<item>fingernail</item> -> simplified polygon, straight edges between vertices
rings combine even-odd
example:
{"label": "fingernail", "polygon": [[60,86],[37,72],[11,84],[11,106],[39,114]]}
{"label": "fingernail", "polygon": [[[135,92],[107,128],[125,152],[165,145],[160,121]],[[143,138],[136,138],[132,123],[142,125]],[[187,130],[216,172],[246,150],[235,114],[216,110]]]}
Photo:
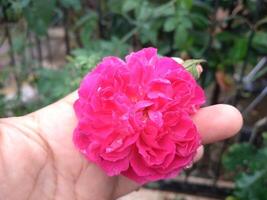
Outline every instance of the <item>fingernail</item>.
{"label": "fingernail", "polygon": [[184,169],[189,169],[193,167],[193,163],[189,163],[191,164],[186,165]]}
{"label": "fingernail", "polygon": [[196,67],[199,74],[201,74],[203,71],[203,69],[201,65],[197,65]]}

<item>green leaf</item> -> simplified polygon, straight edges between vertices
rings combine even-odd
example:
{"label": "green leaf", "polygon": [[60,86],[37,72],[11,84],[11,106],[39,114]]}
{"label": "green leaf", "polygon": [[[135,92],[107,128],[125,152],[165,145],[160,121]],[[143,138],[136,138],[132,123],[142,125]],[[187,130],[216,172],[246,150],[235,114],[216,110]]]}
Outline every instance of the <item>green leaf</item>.
{"label": "green leaf", "polygon": [[228,196],[228,198],[227,196],[225,200],[237,200],[239,199],[233,196]]}
{"label": "green leaf", "polygon": [[80,32],[80,38],[82,43],[84,47],[88,48],[90,45],[90,41],[91,43],[90,37],[93,32],[93,30],[90,24],[85,24]]}
{"label": "green leaf", "polygon": [[182,7],[188,9],[188,10],[191,9],[193,2],[193,0],[179,0],[176,2],[180,2]]}
{"label": "green leaf", "polygon": [[183,64],[183,65],[187,71],[188,71],[193,75],[195,79],[198,79],[200,75],[200,74],[197,69],[197,65],[199,65],[199,64],[207,61],[203,59],[188,59],[190,60],[186,60]]}
{"label": "green leaf", "polygon": [[240,60],[244,59],[244,58],[246,55],[247,54],[248,42],[247,38],[237,38],[235,41],[233,48],[231,49],[229,57],[233,58],[233,60]]}
{"label": "green leaf", "polygon": [[262,133],[263,140],[265,145],[267,146],[267,131],[266,131]]}
{"label": "green leaf", "polygon": [[141,6],[137,8],[139,9],[135,9],[135,15],[138,22],[139,27],[140,26],[144,26],[143,25],[144,22],[148,22],[149,19],[150,21],[153,13],[153,10],[147,1],[142,1],[141,5],[139,5]]}
{"label": "green leaf", "polygon": [[247,143],[242,143],[238,144],[234,144],[228,149],[227,153],[223,155],[223,159],[222,159],[224,167],[228,170],[231,171],[235,171],[239,169],[240,168],[247,168],[251,159],[255,156],[256,152],[254,147],[251,145]]}
{"label": "green leaf", "polygon": [[180,25],[176,28],[174,36],[175,46],[176,46],[180,49],[184,49],[185,48],[188,36],[188,34],[187,30],[184,26]]}
{"label": "green leaf", "polygon": [[175,30],[175,29],[177,25],[178,20],[177,19],[176,17],[171,17],[169,18],[165,21],[163,29],[165,30],[163,31],[170,32],[174,30]]}
{"label": "green leaf", "polygon": [[75,8],[73,9],[77,11],[81,9],[81,4],[80,0],[61,0],[58,2],[62,3],[60,4],[67,8]]}
{"label": "green leaf", "polygon": [[265,172],[263,169],[262,171],[258,171],[255,173],[250,175],[246,174],[243,173],[238,179],[236,183],[237,187],[240,188],[244,189],[248,188],[252,185],[256,183],[255,182],[259,180]]}
{"label": "green leaf", "polygon": [[267,32],[261,31],[257,31],[259,32],[255,32],[255,34],[253,38],[252,43],[253,48],[254,48],[261,52],[262,53],[266,54],[267,52]]}
{"label": "green leaf", "polygon": [[42,68],[37,71],[37,86],[40,96],[43,105],[46,105],[62,97],[71,91],[72,88],[68,87],[69,86],[69,82],[70,80],[68,79],[69,75],[63,70],[55,70]]}
{"label": "green leaf", "polygon": [[229,42],[233,41],[236,37],[233,33],[228,31],[223,31],[225,32],[221,32],[215,35],[216,39],[217,39],[221,42]]}
{"label": "green leaf", "polygon": [[91,10],[83,16],[80,17],[76,22],[74,26],[74,30],[75,29],[79,28],[83,26],[87,23],[90,23],[92,27],[92,29],[94,29],[97,23],[97,18],[98,20],[96,12],[92,10]]}
{"label": "green leaf", "polygon": [[24,14],[28,23],[28,27],[36,33],[36,34],[41,35],[45,35],[50,24],[52,20],[53,14],[55,8],[56,2],[55,0],[50,0],[46,1],[40,0],[35,0],[31,2],[31,6],[27,6],[23,11]]}
{"label": "green leaf", "polygon": [[157,7],[153,9],[153,17],[156,18],[170,16],[175,14],[175,8],[174,1],[170,1]]}
{"label": "green leaf", "polygon": [[[20,2],[12,1],[11,2],[7,1],[6,4],[2,4],[7,6],[5,10],[5,13],[8,21],[16,22],[23,16],[21,16],[22,14],[23,6]],[[2,18],[3,13],[1,9],[1,5],[0,7],[0,18]]]}
{"label": "green leaf", "polygon": [[267,16],[264,17],[255,24],[255,29],[257,29],[261,26],[267,23]]}
{"label": "green leaf", "polygon": [[20,3],[22,7],[24,7],[28,6],[31,0],[20,0]]}
{"label": "green leaf", "polygon": [[190,16],[191,19],[193,24],[197,27],[201,29],[209,28],[207,27],[211,24],[210,21],[206,15],[203,15],[199,13],[191,13]]}
{"label": "green leaf", "polygon": [[133,10],[138,7],[139,3],[139,1],[137,0],[128,0],[124,1],[122,8],[123,13],[124,12],[128,12],[132,10]]}
{"label": "green leaf", "polygon": [[25,50],[26,42],[25,44],[26,39],[26,35],[25,32],[20,33],[22,34],[17,34],[16,37],[15,36],[12,42],[13,50],[17,53],[21,53]]}
{"label": "green leaf", "polygon": [[149,23],[149,25],[147,27],[140,30],[140,39],[143,44],[147,44],[145,43],[150,42],[155,45],[156,45],[157,40],[157,36],[158,32],[151,27]]}
{"label": "green leaf", "polygon": [[254,171],[261,170],[265,168],[267,169],[267,147],[263,148],[260,148],[257,152],[257,153],[251,160],[251,162],[249,162],[249,166],[250,170]]}

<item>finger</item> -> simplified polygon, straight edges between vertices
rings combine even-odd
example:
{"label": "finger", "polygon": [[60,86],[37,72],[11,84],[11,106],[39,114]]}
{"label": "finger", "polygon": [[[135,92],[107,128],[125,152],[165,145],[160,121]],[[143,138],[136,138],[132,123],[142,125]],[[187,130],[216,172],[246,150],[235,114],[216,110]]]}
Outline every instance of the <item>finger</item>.
{"label": "finger", "polygon": [[198,147],[196,154],[194,157],[192,162],[186,166],[185,167],[184,169],[188,169],[192,168],[193,164],[197,162],[203,157],[204,151],[204,146],[202,145]]}
{"label": "finger", "polygon": [[[202,137],[203,144],[214,142],[228,138],[233,136],[239,131],[242,126],[243,121],[240,112],[235,108],[229,105],[224,105],[216,105],[203,108],[198,111],[193,117],[193,119]],[[77,92],[73,92],[62,100],[68,104],[72,104],[77,98]]]}
{"label": "finger", "polygon": [[114,192],[114,199],[118,199],[118,198],[127,194],[134,191],[139,189],[142,185],[139,184],[128,178],[124,176],[120,176],[119,175],[117,184],[115,188],[116,188]]}
{"label": "finger", "polygon": [[75,91],[71,93],[59,101],[63,101],[62,100],[66,103],[73,104],[78,98],[78,92],[76,89]]}
{"label": "finger", "polygon": [[199,148],[198,146],[197,152],[194,158],[193,159],[193,163],[196,163],[197,162],[203,157],[204,153],[204,147],[202,144]]}
{"label": "finger", "polygon": [[[239,131],[242,126],[243,122],[242,116],[238,110],[230,105],[226,105],[220,104],[221,105],[216,105],[203,108],[198,111],[193,117],[193,119],[200,133],[202,138],[203,144],[210,143],[225,139],[233,136]],[[77,98],[77,92],[73,92],[62,100],[68,104],[72,104]]]}
{"label": "finger", "polygon": [[196,67],[199,74],[199,75],[203,72],[203,68],[199,63]]}
{"label": "finger", "polygon": [[219,104],[217,105],[209,106],[201,109],[193,116],[193,120],[195,123],[201,135],[203,144],[211,143],[231,137],[237,133],[241,128],[243,123],[242,115],[241,114],[237,109],[229,105]]}

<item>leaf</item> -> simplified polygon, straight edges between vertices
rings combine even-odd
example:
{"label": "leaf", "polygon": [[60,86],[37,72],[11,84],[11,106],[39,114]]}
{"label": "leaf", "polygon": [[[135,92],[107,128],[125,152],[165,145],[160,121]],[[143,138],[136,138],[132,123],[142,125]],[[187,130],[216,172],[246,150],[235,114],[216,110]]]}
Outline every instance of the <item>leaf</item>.
{"label": "leaf", "polygon": [[[12,2],[7,1],[5,12],[6,16],[8,21],[16,22],[22,17],[21,14],[22,16],[22,11],[23,7],[21,3],[19,2],[12,1]],[[0,18],[4,17],[3,16],[3,12],[1,10],[1,5],[0,8]]]}
{"label": "leaf", "polygon": [[251,160],[251,162],[249,162],[249,168],[253,171],[261,170],[265,168],[267,169],[267,147],[263,148],[258,149],[257,153]]}
{"label": "leaf", "polygon": [[243,168],[247,168],[249,164],[249,162],[255,155],[255,148],[251,145],[247,143],[242,143],[238,144],[234,144],[228,149],[227,153],[223,155],[223,159],[222,159],[224,167],[228,170],[231,171],[235,171],[241,167]]}
{"label": "leaf", "polygon": [[80,0],[61,0],[58,2],[62,3],[60,4],[67,8],[75,8],[73,9],[77,11],[81,9],[81,4]]}
{"label": "leaf", "polygon": [[235,37],[233,34],[227,31],[223,32],[222,32],[215,35],[215,38],[221,42],[225,42],[224,43],[226,42],[233,41]]}
{"label": "leaf", "polygon": [[265,146],[267,146],[267,131],[266,131],[262,133],[263,141]]}
{"label": "leaf", "polygon": [[258,182],[260,178],[261,179],[266,172],[266,169],[258,171],[256,171],[256,172],[252,174],[248,174],[242,173],[240,177],[239,176],[236,182],[236,187],[237,187],[243,190],[249,189],[252,185],[256,184],[257,180]]}
{"label": "leaf", "polygon": [[227,196],[225,200],[237,200],[239,199],[233,196],[228,196],[228,198]]}
{"label": "leaf", "polygon": [[209,4],[204,1],[194,1],[194,9],[196,9],[199,11],[197,12],[202,12],[207,14],[208,15],[212,13],[213,11],[214,13],[214,8],[210,5],[212,4]]}
{"label": "leaf", "polygon": [[138,25],[141,26],[142,26],[144,22],[149,22],[147,21],[151,19],[153,13],[153,9],[152,9],[147,1],[142,1],[141,5],[140,5],[139,9],[136,9],[135,12],[136,20],[138,21]]}
{"label": "leaf", "polygon": [[82,43],[85,48],[86,46],[86,48],[90,46],[90,37],[93,32],[93,30],[90,24],[86,23],[88,24],[85,24],[80,32],[80,38]]}
{"label": "leaf", "polygon": [[257,31],[259,32],[255,32],[255,34],[253,38],[252,43],[253,48],[254,48],[261,52],[265,54],[267,53],[267,32],[261,31]]}
{"label": "leaf", "polygon": [[266,199],[267,197],[266,188],[267,168],[263,169],[261,169],[255,172],[251,173],[241,173],[237,178],[235,183],[236,187],[234,193],[239,199],[245,200],[249,200],[253,199],[258,200]]}
{"label": "leaf", "polygon": [[26,36],[25,32],[20,33],[22,34],[17,34],[16,37],[15,36],[12,42],[13,50],[17,53],[21,53],[25,50],[25,46]]}
{"label": "leaf", "polygon": [[184,49],[185,47],[188,36],[188,34],[187,29],[183,26],[180,25],[176,28],[174,36],[175,46],[176,46],[180,49]]}
{"label": "leaf", "polygon": [[95,11],[91,10],[89,10],[91,11],[85,14],[85,15],[80,17],[76,22],[74,26],[74,30],[75,29],[82,27],[84,24],[88,23],[89,20],[91,24],[92,23],[93,28],[92,26],[92,29],[94,29],[94,25],[96,25],[97,21],[97,15]]}
{"label": "leaf", "polygon": [[210,21],[206,15],[203,15],[199,13],[191,13],[190,16],[191,19],[193,24],[197,27],[201,29],[205,29],[206,28],[211,24]]}
{"label": "leaf", "polygon": [[35,0],[31,2],[31,6],[27,6],[23,11],[24,14],[28,23],[28,27],[36,33],[36,34],[41,35],[45,35],[50,24],[52,20],[53,14],[55,8],[56,2],[55,0],[50,0],[46,1],[40,0]]}
{"label": "leaf", "polygon": [[21,7],[25,7],[29,5],[30,1],[31,0],[20,0]]}
{"label": "leaf", "polygon": [[143,29],[140,30],[140,39],[143,44],[148,43],[146,42],[150,42],[155,45],[156,45],[157,40],[157,36],[158,32],[156,28],[151,26],[149,23],[148,26],[143,28]]}
{"label": "leaf", "polygon": [[190,9],[191,9],[193,2],[193,0],[180,0],[177,2],[180,2],[183,8],[185,8],[189,10]]}
{"label": "leaf", "polygon": [[235,41],[233,48],[231,49],[229,57],[233,58],[233,60],[241,60],[246,56],[248,47],[248,42],[247,38],[237,38]]}
{"label": "leaf", "polygon": [[183,64],[183,65],[187,71],[188,71],[193,75],[195,79],[198,79],[200,75],[200,74],[197,69],[197,65],[201,63],[206,62],[206,60],[202,59],[188,59],[190,60],[186,60]]}
{"label": "leaf", "polygon": [[174,1],[170,1],[157,7],[153,9],[153,17],[156,18],[170,16],[175,14],[175,8]]}
{"label": "leaf", "polygon": [[180,16],[179,23],[180,21],[180,26],[182,26],[186,28],[187,29],[193,28],[192,27],[193,25],[190,19],[191,18],[188,18],[185,14],[184,16]]}
{"label": "leaf", "polygon": [[137,0],[128,0],[124,1],[122,8],[123,13],[124,12],[128,12],[135,9],[139,5],[139,1]]}
{"label": "leaf", "polygon": [[70,92],[71,92],[72,88],[69,87],[69,82],[70,82],[69,78],[69,74],[65,73],[67,72],[63,70],[57,70],[49,69],[41,68],[43,69],[38,69],[37,74],[37,86],[39,93],[41,97],[42,104],[45,105],[49,104]]}
{"label": "leaf", "polygon": [[177,25],[178,20],[177,19],[176,17],[170,17],[165,21],[163,29],[165,30],[163,31],[169,32],[173,31],[173,29],[174,31]]}
{"label": "leaf", "polygon": [[257,30],[261,25],[262,27],[262,25],[267,23],[267,16],[264,17],[255,24],[255,29]]}

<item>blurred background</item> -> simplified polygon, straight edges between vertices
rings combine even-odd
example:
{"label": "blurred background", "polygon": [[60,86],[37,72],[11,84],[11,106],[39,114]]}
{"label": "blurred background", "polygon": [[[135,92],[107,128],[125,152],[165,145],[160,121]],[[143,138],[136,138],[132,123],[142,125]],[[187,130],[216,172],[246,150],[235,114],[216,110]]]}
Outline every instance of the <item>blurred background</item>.
{"label": "blurred background", "polygon": [[109,55],[116,55],[123,58],[128,52],[151,46],[157,47],[161,55],[180,57],[184,59],[197,58],[207,59],[207,63],[203,65],[204,71],[199,83],[205,88],[208,100],[207,105],[225,103],[236,106],[242,113],[245,121],[244,126],[238,136],[229,140],[206,146],[204,158],[200,162],[184,172],[175,179],[149,184],[140,191],[123,199],[152,199],[164,200],[197,199],[260,200],[267,199],[267,55],[267,0],[104,0],[0,0],[0,117],[5,117],[25,114],[53,102],[77,88],[82,77],[103,57]]}

